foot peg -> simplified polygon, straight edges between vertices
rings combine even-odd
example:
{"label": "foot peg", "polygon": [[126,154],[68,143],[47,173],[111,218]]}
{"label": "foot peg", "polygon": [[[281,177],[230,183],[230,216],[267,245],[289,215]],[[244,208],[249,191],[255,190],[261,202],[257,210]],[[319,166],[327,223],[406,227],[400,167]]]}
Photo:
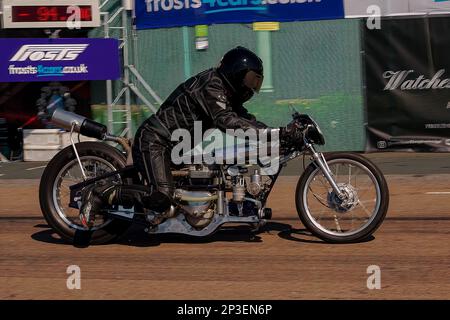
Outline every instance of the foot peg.
{"label": "foot peg", "polygon": [[263,208],[261,214],[263,215],[259,218],[267,220],[271,220],[272,218],[272,209],[270,208]]}

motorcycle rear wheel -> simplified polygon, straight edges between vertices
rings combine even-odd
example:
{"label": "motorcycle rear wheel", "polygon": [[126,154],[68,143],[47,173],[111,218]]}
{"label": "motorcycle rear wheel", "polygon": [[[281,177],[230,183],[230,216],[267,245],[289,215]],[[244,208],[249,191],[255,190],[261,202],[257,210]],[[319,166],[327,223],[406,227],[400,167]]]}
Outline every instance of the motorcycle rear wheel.
{"label": "motorcycle rear wheel", "polygon": [[[45,219],[49,225],[63,240],[76,245],[103,244],[115,240],[127,230],[131,224],[127,221],[96,216],[96,224],[90,230],[82,226],[78,218],[78,209],[68,208],[69,192],[69,186],[83,181],[80,169],[72,145],[62,150],[49,162],[42,175],[39,188],[39,197],[41,210]],[[99,142],[82,142],[76,144],[78,154],[89,179],[102,174],[120,169],[126,166],[126,159],[118,150],[106,144]],[[119,175],[108,178],[115,182],[121,183]]]}

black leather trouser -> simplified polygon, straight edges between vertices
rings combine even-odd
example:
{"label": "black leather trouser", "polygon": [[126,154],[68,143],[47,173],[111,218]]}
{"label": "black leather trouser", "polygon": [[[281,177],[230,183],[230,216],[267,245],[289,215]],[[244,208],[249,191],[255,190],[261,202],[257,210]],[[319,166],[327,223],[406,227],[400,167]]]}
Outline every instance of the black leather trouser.
{"label": "black leather trouser", "polygon": [[[132,154],[134,165],[150,186],[151,202],[160,202],[164,208],[161,208],[161,210],[168,208],[172,202],[174,190],[173,178],[171,171],[171,160],[170,156],[171,150],[171,144],[152,129],[149,125],[144,123],[138,130],[136,134],[132,150]],[[150,207],[145,202],[143,207]]]}
{"label": "black leather trouser", "polygon": [[146,181],[148,185],[100,185],[94,189],[94,195],[101,200],[98,205],[101,208],[104,204],[113,205],[122,205],[126,207],[131,207],[136,205],[156,211],[161,213],[167,210],[173,202],[173,194],[174,192],[173,179],[170,166],[171,162],[170,156],[171,146],[168,142],[153,131],[149,125],[144,123],[137,131],[132,151],[134,166]]}

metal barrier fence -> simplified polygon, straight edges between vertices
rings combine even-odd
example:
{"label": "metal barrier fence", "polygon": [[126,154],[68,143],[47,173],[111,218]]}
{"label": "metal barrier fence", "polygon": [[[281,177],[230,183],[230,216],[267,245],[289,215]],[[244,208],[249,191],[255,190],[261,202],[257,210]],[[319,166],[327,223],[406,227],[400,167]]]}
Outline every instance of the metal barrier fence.
{"label": "metal barrier fence", "polygon": [[[175,87],[189,76],[216,65],[225,51],[240,44],[262,55],[265,65],[270,65],[271,73],[264,81],[269,81],[269,88],[246,104],[247,108],[263,121],[272,126],[283,126],[290,120],[291,107],[313,116],[320,124],[327,138],[326,151],[344,150],[363,151],[365,145],[364,110],[362,84],[361,49],[359,20],[355,19],[280,23],[280,31],[253,31],[251,24],[226,24],[209,26],[208,38],[209,48],[205,51],[196,51],[195,46],[195,34],[194,27],[142,30],[134,32],[130,25],[128,35],[131,60],[133,64],[145,80],[163,100]],[[97,114],[101,113],[102,107],[98,105],[106,102],[104,82],[93,82],[93,104],[97,104]],[[132,115],[132,130],[136,129],[142,119],[142,110],[133,111],[140,116]],[[136,98],[130,104],[144,107],[141,99]],[[102,36],[102,30],[91,31],[91,37]],[[121,83],[114,83],[113,89],[117,94],[121,87]],[[113,12],[118,7],[113,4],[108,8],[104,9]],[[142,85],[136,80],[136,87],[142,89]],[[152,96],[144,95],[149,101]],[[122,99],[116,104],[124,104]],[[112,37],[114,28],[110,30]],[[101,116],[97,119],[105,119]]]}

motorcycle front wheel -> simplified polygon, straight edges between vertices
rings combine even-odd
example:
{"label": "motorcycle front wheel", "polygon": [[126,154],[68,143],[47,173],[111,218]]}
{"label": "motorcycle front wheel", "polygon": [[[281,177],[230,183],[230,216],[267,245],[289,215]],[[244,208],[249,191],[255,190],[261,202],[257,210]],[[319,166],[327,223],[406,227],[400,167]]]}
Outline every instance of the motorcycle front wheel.
{"label": "motorcycle front wheel", "polygon": [[382,223],[387,213],[389,202],[389,190],[385,179],[381,171],[370,161],[361,155],[349,153],[333,153],[324,155],[333,177],[339,188],[345,197],[341,199],[334,191],[318,166],[313,162],[308,166],[298,181],[296,192],[296,205],[299,218],[307,229],[314,235],[327,242],[336,243],[350,243],[363,241],[372,235]]}
{"label": "motorcycle front wheel", "polygon": [[[79,210],[69,207],[70,195],[70,186],[83,181],[83,176],[72,146],[69,146],[62,150],[49,162],[44,171],[40,182],[39,193],[40,206],[44,217],[49,225],[61,238],[70,243],[83,245],[92,244],[102,244],[112,241],[124,233],[130,226],[129,221],[107,218],[101,215],[96,216],[94,226],[88,229],[83,226],[79,219]],[[82,142],[76,144],[78,154],[86,175],[90,179],[125,167],[126,159],[118,150],[106,144],[99,142]],[[119,184],[122,182],[119,174],[106,179],[110,182]]]}

